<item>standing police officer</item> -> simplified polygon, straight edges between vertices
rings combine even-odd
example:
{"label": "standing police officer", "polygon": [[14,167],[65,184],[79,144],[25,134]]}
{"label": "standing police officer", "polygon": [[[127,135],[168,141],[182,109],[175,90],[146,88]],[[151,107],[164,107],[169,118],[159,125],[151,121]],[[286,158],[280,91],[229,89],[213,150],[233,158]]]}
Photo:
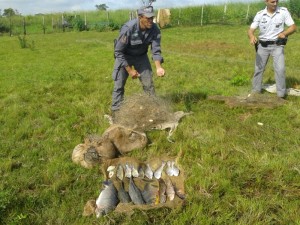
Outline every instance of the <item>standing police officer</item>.
{"label": "standing police officer", "polygon": [[[257,45],[257,49],[255,66],[255,70],[252,82],[252,93],[260,93],[262,89],[263,72],[264,72],[270,54],[273,58],[273,64],[275,72],[276,87],[277,91],[277,96],[283,98],[286,94],[285,70],[284,51],[284,46],[287,40],[287,37],[296,31],[296,26],[287,8],[278,6],[278,0],[265,0],[266,8],[258,12],[255,17],[248,31],[248,36],[250,40],[250,44]],[[259,35],[259,41],[254,34],[254,33],[257,28],[260,30]],[[289,26],[285,29],[285,25]]]}
{"label": "standing police officer", "polygon": [[143,87],[144,92],[150,95],[155,95],[155,91],[152,76],[152,68],[147,54],[149,45],[151,47],[152,57],[156,67],[156,72],[159,77],[164,76],[165,72],[161,65],[163,62],[163,58],[161,55],[161,34],[159,29],[156,24],[153,23],[154,15],[152,6],[147,6],[138,10],[138,18],[129,21],[122,26],[119,36],[115,41],[115,46],[114,53],[115,59],[114,68],[112,76],[114,81],[114,87],[112,95],[112,111],[113,113],[118,110],[124,98],[125,87],[126,81],[129,75],[134,79],[139,78],[140,81]]}

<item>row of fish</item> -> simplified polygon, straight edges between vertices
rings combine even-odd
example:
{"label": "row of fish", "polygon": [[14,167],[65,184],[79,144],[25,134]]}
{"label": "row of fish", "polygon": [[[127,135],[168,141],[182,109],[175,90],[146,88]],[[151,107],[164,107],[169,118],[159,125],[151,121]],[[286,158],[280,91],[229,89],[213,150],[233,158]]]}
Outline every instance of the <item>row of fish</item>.
{"label": "row of fish", "polygon": [[[152,181],[142,178],[133,178],[133,176],[129,176],[131,177],[125,181],[121,181],[117,179],[110,179],[107,181],[103,182],[103,188],[99,196],[96,201],[96,207],[95,212],[97,217],[103,216],[116,208],[119,203],[129,203],[131,202],[136,205],[141,205],[145,204],[156,205],[160,203],[164,203],[168,200],[173,201],[176,194],[179,198],[183,199],[186,197],[182,194],[180,190],[178,191],[176,187],[172,183],[171,179],[168,177],[161,179]],[[137,182],[143,183],[143,189],[138,188]]]}
{"label": "row of fish", "polygon": [[160,179],[164,170],[165,166],[166,167],[165,171],[168,176],[178,176],[180,172],[174,161],[162,161],[162,164],[155,170],[153,170],[149,164],[149,163],[146,164],[146,168],[143,169],[143,167],[135,168],[133,165],[126,163],[124,167],[120,164],[116,166],[109,166],[107,169],[108,173],[108,177],[111,178],[116,174],[116,175],[120,180],[124,180],[124,176],[128,178],[133,177],[137,178],[138,177],[143,178],[145,177],[149,179],[153,179],[153,177],[157,179]]}

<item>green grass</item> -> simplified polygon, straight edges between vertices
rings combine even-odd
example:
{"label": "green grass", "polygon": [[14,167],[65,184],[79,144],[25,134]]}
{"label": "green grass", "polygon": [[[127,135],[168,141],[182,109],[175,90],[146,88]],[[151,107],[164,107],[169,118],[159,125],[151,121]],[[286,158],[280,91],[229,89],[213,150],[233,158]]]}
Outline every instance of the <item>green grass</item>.
{"label": "green grass", "polygon": [[[113,39],[117,36],[117,32],[72,32],[43,35],[30,35],[25,38],[30,43],[34,43],[34,48],[22,48],[17,37],[1,37],[0,64],[0,224],[191,224],[299,224],[300,184],[299,136],[300,124],[299,98],[289,96],[287,105],[274,109],[261,109],[251,110],[243,108],[230,109],[224,104],[207,100],[207,96],[216,95],[233,96],[246,95],[251,89],[251,80],[254,64],[254,48],[250,46],[246,33],[248,26],[207,26],[205,27],[179,27],[162,30],[163,39],[162,43],[165,60],[166,77],[154,79],[158,96],[169,101],[174,110],[194,111],[194,114],[183,119],[173,137],[177,141],[173,144],[168,142],[165,131],[147,132],[153,144],[145,149],[135,151],[130,154],[141,159],[156,157],[163,154],[176,155],[182,150],[183,154],[180,160],[186,175],[187,204],[180,210],[163,209],[146,212],[137,212],[131,216],[111,214],[107,217],[99,219],[93,217],[83,218],[81,214],[86,201],[97,197],[103,177],[97,169],[87,170],[72,163],[71,156],[73,148],[80,143],[87,134],[102,134],[109,124],[102,116],[110,111],[111,93],[113,85],[111,74],[113,66]],[[287,80],[289,87],[300,83],[299,66],[300,39],[297,32],[290,39],[286,48]],[[142,91],[138,81],[128,79],[126,97]],[[264,82],[275,82],[271,60],[264,75]],[[233,85],[236,78],[242,78],[241,85]],[[258,121],[265,125],[258,126]]]}

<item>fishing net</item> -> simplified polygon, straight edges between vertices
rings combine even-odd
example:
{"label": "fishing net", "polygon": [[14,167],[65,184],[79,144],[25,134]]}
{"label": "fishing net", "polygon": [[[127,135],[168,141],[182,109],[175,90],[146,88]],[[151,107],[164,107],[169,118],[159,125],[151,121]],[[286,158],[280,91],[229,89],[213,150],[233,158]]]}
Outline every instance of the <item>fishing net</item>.
{"label": "fishing net", "polygon": [[211,100],[216,101],[223,102],[227,105],[232,108],[238,107],[253,108],[251,109],[262,108],[271,108],[269,109],[275,108],[282,105],[286,103],[286,100],[279,98],[275,96],[262,94],[252,94],[246,97],[232,96],[209,96],[208,99]]}
{"label": "fishing net", "polygon": [[146,95],[147,94],[136,94],[127,98],[121,105],[120,110],[116,111],[114,118],[114,123],[119,124],[132,129],[140,131],[145,131],[150,130],[154,128],[158,125],[164,123],[168,121],[174,121],[175,119],[174,114],[171,109],[170,104],[166,101],[158,97]]}

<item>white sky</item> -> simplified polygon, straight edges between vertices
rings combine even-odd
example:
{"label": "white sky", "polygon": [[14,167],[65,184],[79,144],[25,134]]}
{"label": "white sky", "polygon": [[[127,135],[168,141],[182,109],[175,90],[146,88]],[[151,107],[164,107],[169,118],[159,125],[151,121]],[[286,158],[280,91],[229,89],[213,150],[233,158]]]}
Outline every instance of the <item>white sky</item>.
{"label": "white sky", "polygon": [[[124,9],[125,8],[134,10],[142,6],[142,0],[0,0],[0,5],[1,13],[3,13],[3,10],[9,8],[16,10],[23,15],[33,15],[39,13],[53,13],[62,12],[85,11],[96,10],[95,5],[105,4],[109,7],[108,10]],[[161,8],[169,8],[189,6],[208,4],[223,4],[227,2],[252,2],[256,0],[157,0],[152,4],[156,9]],[[143,1],[148,2],[147,0]]]}

